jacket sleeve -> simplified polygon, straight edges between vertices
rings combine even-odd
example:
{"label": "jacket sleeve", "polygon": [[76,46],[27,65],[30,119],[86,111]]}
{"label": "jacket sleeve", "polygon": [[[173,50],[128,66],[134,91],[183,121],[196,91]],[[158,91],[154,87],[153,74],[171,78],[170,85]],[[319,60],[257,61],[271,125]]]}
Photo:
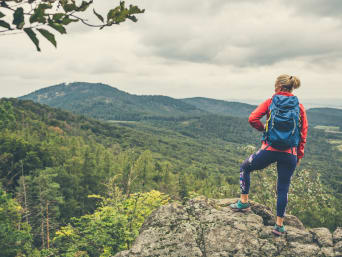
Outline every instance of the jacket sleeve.
{"label": "jacket sleeve", "polygon": [[271,99],[268,99],[262,103],[250,114],[249,118],[249,122],[251,126],[260,131],[262,131],[264,130],[264,126],[260,120],[263,116],[267,114],[269,106],[271,102]]}
{"label": "jacket sleeve", "polygon": [[304,150],[306,142],[307,137],[308,123],[307,119],[306,112],[302,104],[300,104],[300,108],[301,124],[301,140],[299,145],[297,149],[297,155],[298,159],[299,159],[303,158],[304,154]]}

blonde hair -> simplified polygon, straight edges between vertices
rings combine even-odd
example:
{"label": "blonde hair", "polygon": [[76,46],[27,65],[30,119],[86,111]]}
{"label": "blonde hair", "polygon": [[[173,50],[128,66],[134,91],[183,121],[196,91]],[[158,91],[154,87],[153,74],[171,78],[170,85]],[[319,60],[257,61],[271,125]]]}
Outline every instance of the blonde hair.
{"label": "blonde hair", "polygon": [[291,76],[284,74],[279,76],[278,76],[275,83],[275,90],[280,89],[280,91],[292,92],[295,89],[299,88],[301,84],[299,79],[295,76]]}

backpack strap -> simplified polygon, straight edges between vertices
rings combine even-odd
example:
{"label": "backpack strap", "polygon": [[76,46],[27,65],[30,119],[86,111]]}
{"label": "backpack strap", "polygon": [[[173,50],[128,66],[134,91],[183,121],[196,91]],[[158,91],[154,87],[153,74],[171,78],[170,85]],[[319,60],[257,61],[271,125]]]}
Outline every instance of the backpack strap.
{"label": "backpack strap", "polygon": [[270,104],[268,108],[268,119],[266,121],[265,128],[265,132],[268,132],[268,124],[271,118],[271,114],[270,107],[272,105],[273,97],[274,96],[272,96]]}
{"label": "backpack strap", "polygon": [[271,118],[271,111],[269,111],[269,116],[267,120],[266,121],[265,130],[267,133],[268,129],[268,125]]}

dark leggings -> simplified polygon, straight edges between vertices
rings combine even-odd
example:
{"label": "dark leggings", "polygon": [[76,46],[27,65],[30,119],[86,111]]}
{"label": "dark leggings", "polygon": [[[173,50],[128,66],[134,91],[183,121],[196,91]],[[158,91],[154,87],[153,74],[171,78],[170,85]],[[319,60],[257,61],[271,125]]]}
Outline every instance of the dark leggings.
{"label": "dark leggings", "polygon": [[291,178],[296,167],[297,163],[297,157],[294,155],[288,153],[265,150],[260,150],[253,154],[247,159],[242,163],[240,171],[240,186],[242,194],[248,194],[250,186],[250,172],[263,169],[275,162],[277,162],[278,179],[277,184],[277,216],[284,217],[285,213],[286,206],[288,201],[288,192],[290,184]]}

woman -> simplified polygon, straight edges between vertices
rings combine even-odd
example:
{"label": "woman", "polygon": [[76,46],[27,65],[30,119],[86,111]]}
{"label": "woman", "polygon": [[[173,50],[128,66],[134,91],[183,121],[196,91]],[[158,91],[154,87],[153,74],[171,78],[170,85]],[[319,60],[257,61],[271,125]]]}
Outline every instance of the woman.
{"label": "woman", "polygon": [[273,232],[277,235],[281,235],[285,233],[285,228],[283,224],[286,206],[288,201],[288,192],[292,175],[296,167],[300,162],[304,155],[304,148],[306,141],[308,124],[304,107],[300,103],[298,109],[298,99],[292,94],[293,90],[300,87],[300,81],[296,76],[281,75],[276,79],[275,86],[275,94],[257,107],[251,114],[249,118],[249,123],[256,129],[265,133],[265,130],[268,130],[268,124],[263,125],[260,119],[266,114],[268,122],[270,119],[270,110],[272,103],[272,99],[277,99],[281,98],[285,101],[291,98],[297,100],[298,118],[299,119],[298,138],[299,142],[295,143],[296,146],[288,148],[280,147],[275,147],[270,140],[268,140],[267,136],[263,138],[262,146],[260,150],[253,154],[242,163],[240,171],[240,178],[241,196],[239,201],[229,206],[235,211],[246,211],[250,210],[250,205],[248,202],[248,196],[250,184],[250,172],[263,169],[276,161],[278,174],[277,189],[277,214],[276,223]]}

